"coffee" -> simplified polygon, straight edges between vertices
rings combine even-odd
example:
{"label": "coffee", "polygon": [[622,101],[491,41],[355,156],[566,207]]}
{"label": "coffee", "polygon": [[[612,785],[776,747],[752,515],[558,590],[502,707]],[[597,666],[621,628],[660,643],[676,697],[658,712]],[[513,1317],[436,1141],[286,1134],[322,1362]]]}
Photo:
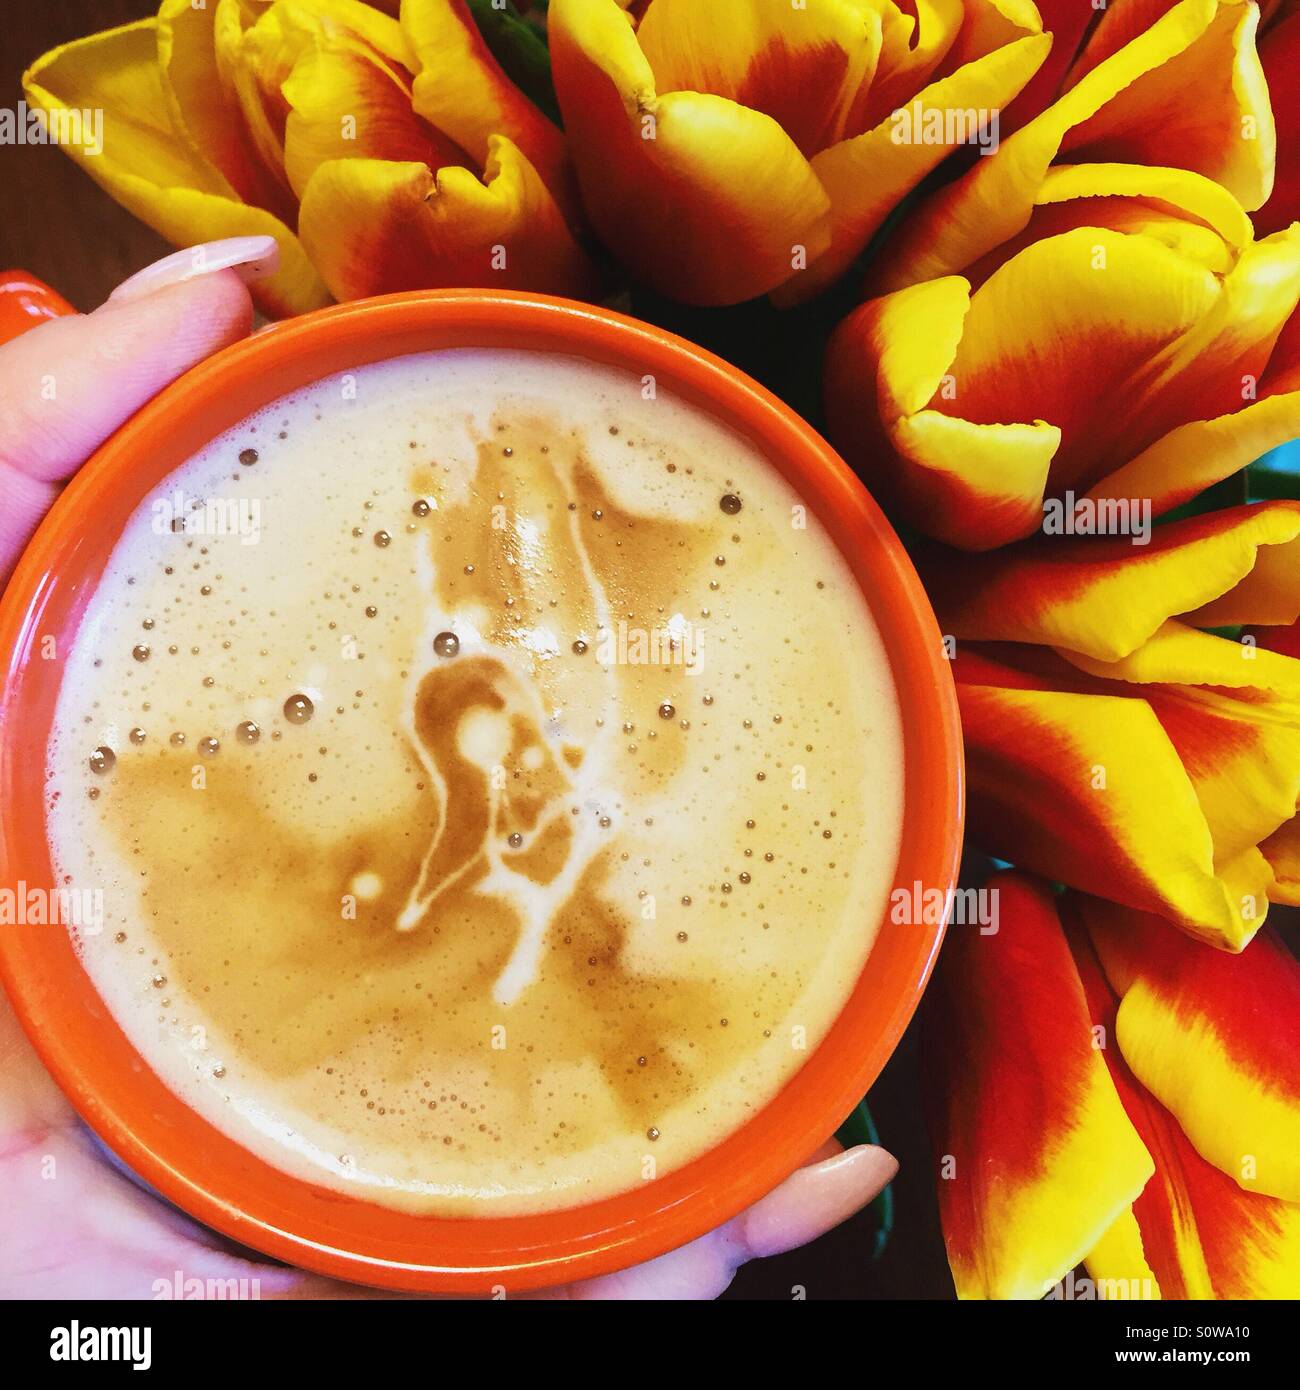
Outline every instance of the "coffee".
{"label": "coffee", "polygon": [[81,959],[119,1025],[168,1086],[222,1131],[284,1171],[388,1205],[443,1215],[512,1214],[569,1206],[626,1190],[681,1165],[719,1142],[776,1095],[826,1033],[865,965],[892,879],[901,825],[902,734],[887,658],[867,606],[832,541],[766,459],[720,423],[640,377],[554,354],[459,350],[396,359],[317,383],[240,424],[174,472],[133,515],[90,601],[66,664],[48,757],[48,833],[60,881],[104,889],[104,929],[77,934]]}

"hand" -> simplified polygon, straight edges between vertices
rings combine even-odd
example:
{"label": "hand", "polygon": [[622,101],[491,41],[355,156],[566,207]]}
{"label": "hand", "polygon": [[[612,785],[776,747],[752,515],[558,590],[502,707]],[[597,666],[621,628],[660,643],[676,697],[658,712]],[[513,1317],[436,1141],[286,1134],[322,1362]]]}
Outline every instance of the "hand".
{"label": "hand", "polygon": [[[253,314],[244,280],[275,269],[275,243],[269,238],[241,238],[175,254],[131,279],[90,315],[50,320],[0,348],[0,584],[4,583],[61,486],[104,439],[165,385],[210,354],[248,334]],[[111,1167],[39,1061],[5,1001],[0,997],[0,1245],[4,1253],[0,1296],[12,1298],[151,1298],[157,1279],[257,1279],[265,1298],[348,1298],[374,1296],[375,1292],[258,1260],[183,1215]],[[882,1149],[863,1145],[843,1153],[834,1142],[744,1214],[684,1248],[624,1272],[545,1291],[539,1298],[715,1298],[747,1260],[788,1250],[820,1236],[871,1200],[896,1173],[896,1161]]]}

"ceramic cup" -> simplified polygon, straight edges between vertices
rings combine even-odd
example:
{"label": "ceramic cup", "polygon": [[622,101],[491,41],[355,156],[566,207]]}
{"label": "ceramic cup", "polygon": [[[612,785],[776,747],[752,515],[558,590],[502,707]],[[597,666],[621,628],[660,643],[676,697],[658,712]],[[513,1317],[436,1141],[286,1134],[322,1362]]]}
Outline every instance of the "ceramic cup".
{"label": "ceramic cup", "polygon": [[[896,885],[946,891],[956,883],[962,813],[962,757],[954,687],[937,627],[921,585],[897,537],[859,481],[820,436],[775,397],[724,361],[670,333],[589,305],[515,292],[410,292],[337,306],[275,325],[207,359],[157,396],[100,448],[60,497],[28,548],[0,603],[0,887],[52,885],[44,806],[45,753],[62,676],[61,661],[42,659],[42,639],[54,636],[57,652],[69,651],[88,599],[128,517],[173,469],[213,438],[277,398],[322,378],[402,354],[466,347],[565,353],[644,375],[751,439],[814,512],[845,557],[879,626],[901,701],[906,793]],[[12,1004],[45,1064],[91,1128],[142,1178],[197,1220],[273,1257],[346,1280],[396,1289],[468,1293],[528,1289],[611,1272],[675,1249],[742,1211],[798,1167],[832,1134],[876,1078],[914,1011],[940,945],[943,925],[894,922],[887,912],[867,963],[829,1033],[776,1098],[717,1147],[677,1170],[606,1200],[540,1215],[449,1220],[401,1213],[287,1176],[227,1138],[168,1091],[107,1013],[61,926],[0,927],[0,973]],[[12,297],[16,318],[39,322],[42,300],[32,290]]]}

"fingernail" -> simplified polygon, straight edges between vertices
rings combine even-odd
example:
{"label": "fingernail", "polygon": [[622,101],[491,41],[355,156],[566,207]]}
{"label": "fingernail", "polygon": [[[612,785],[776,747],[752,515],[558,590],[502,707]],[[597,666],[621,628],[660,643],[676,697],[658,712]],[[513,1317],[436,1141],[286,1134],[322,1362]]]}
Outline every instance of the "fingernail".
{"label": "fingernail", "polygon": [[224,269],[233,269],[246,282],[275,272],[279,264],[278,246],[274,237],[258,235],[223,239],[180,250],[139,271],[114,289],[109,297],[110,301],[130,300],[154,293],[160,289]]}
{"label": "fingernail", "polygon": [[798,1171],[741,1217],[742,1239],[753,1256],[776,1254],[814,1239],[863,1207],[894,1175],[899,1167],[894,1157],[879,1147],[861,1145]]}

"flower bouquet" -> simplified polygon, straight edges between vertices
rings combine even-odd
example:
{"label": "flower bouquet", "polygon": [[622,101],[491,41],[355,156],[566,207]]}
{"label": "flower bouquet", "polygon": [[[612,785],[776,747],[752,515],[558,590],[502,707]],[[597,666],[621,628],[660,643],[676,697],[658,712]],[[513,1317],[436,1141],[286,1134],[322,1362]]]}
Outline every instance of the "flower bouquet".
{"label": "flower bouquet", "polygon": [[969,780],[969,863],[922,1019],[924,1091],[947,1254],[960,1297],[1076,1296],[1080,1278],[1109,1297],[1244,1298],[1300,1296],[1300,972],[1283,919],[1300,901],[1300,470],[1290,446],[1300,435],[1300,10],[1289,0],[341,0],[163,0],[156,16],[54,49],[25,74],[26,100],[48,115],[104,109],[111,137],[65,148],[118,202],[178,246],[232,236],[274,236],[280,268],[253,291],[269,318],[390,291],[464,285],[525,289],[608,303],[702,341],[774,387],[832,439],[904,534],[939,619],[960,700]]}

